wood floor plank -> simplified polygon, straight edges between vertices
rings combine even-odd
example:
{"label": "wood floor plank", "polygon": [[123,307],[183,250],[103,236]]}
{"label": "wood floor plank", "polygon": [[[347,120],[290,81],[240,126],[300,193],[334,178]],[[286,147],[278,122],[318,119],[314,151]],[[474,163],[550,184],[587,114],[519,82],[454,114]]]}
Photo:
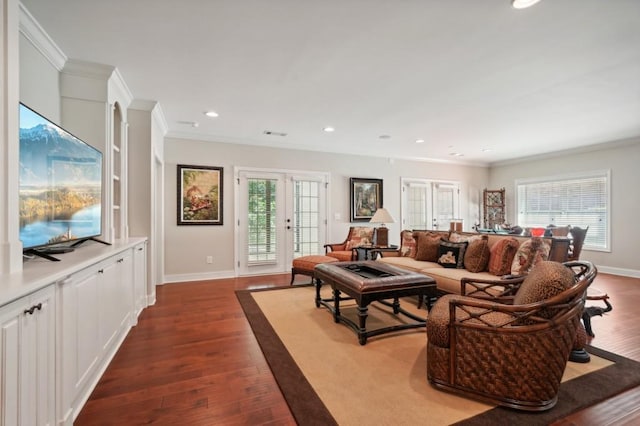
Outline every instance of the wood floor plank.
{"label": "wood floor plank", "polygon": [[[235,295],[235,290],[289,285],[290,274],[170,284],[157,287],[157,304],[144,310],[136,327],[132,329],[76,420],[74,425],[121,425],[153,423],[163,425],[187,424],[196,426],[217,424],[234,425],[292,425],[296,424],[265,360]],[[640,279],[621,277],[600,273],[592,286],[608,293],[614,309],[601,317],[593,317],[592,324],[596,336],[589,342],[595,346],[640,361],[640,336],[638,324],[640,320]],[[560,420],[554,425],[611,425],[640,424],[640,386]],[[295,283],[309,283],[309,277],[298,276]]]}

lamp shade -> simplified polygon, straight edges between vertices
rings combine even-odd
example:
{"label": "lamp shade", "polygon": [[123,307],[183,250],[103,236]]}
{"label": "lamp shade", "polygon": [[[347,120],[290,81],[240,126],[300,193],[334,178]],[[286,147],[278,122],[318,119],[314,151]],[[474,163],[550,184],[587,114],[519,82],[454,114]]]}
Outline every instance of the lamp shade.
{"label": "lamp shade", "polygon": [[395,220],[386,209],[381,207],[382,208],[378,208],[373,216],[370,220],[370,223],[378,223],[382,224],[389,223],[395,223]]}

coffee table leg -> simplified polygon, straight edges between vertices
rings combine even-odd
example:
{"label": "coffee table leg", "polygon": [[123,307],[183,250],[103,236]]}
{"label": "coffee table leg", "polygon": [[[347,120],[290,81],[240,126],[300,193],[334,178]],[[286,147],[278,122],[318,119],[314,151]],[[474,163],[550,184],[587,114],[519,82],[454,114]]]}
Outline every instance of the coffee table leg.
{"label": "coffee table leg", "polygon": [[334,317],[334,322],[339,324],[340,320],[340,310],[339,306],[340,296],[340,292],[339,290],[334,288],[333,290],[334,300],[334,313],[333,311]]}
{"label": "coffee table leg", "polygon": [[321,298],[320,294],[321,290],[322,282],[321,280],[316,278],[313,278],[311,279],[315,281],[316,293],[315,304],[317,308],[319,308],[321,303],[320,304]]}
{"label": "coffee table leg", "polygon": [[368,306],[360,306],[359,304],[358,309],[359,327],[358,334],[359,338],[359,342],[361,345],[365,345],[367,340],[366,331],[366,320],[368,316]]}

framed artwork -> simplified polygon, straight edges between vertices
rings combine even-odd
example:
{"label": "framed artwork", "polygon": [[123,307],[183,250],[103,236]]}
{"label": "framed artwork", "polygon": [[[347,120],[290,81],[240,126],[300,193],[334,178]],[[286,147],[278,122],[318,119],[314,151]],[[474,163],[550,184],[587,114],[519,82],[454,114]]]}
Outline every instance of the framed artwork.
{"label": "framed artwork", "polygon": [[177,225],[223,225],[223,167],[217,167],[177,165]]}
{"label": "framed artwork", "polygon": [[376,210],[383,206],[383,183],[382,179],[354,178],[350,178],[350,206],[351,222],[368,222],[373,216]]}

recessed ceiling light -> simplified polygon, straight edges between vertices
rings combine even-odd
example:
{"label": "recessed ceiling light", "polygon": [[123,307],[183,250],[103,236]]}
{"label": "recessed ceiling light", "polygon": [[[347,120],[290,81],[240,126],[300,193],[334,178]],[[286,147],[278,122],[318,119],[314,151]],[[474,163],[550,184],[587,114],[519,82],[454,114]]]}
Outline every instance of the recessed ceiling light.
{"label": "recessed ceiling light", "polygon": [[483,152],[490,152],[493,150],[489,148],[484,148],[480,150]]}
{"label": "recessed ceiling light", "polygon": [[522,9],[527,8],[539,2],[541,0],[512,0],[512,7],[516,9]]}
{"label": "recessed ceiling light", "polygon": [[424,143],[426,141],[423,139],[419,139],[415,140],[415,143],[420,144],[420,143]]}
{"label": "recessed ceiling light", "polygon": [[455,152],[453,152],[449,154],[451,156],[460,157],[464,156],[464,154]]}
{"label": "recessed ceiling light", "polygon": [[207,116],[213,118],[215,118],[219,116],[219,114],[214,111],[208,111],[204,113]]}
{"label": "recessed ceiling light", "polygon": [[335,130],[335,128],[330,126],[326,126],[328,127],[324,127],[323,130],[324,132],[328,132],[328,133],[336,131]]}

